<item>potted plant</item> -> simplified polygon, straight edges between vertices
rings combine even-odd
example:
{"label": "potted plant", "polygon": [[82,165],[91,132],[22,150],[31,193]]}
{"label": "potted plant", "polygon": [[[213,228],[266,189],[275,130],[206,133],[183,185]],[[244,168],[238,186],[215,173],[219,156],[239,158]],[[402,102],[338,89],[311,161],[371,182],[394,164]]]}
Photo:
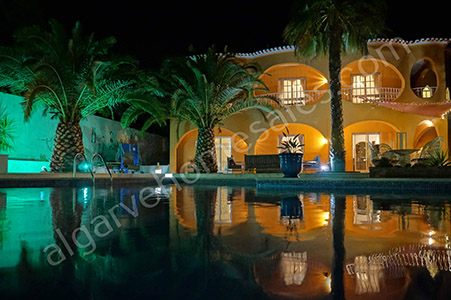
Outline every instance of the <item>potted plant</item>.
{"label": "potted plant", "polygon": [[281,144],[278,148],[282,150],[279,154],[280,160],[281,170],[284,175],[284,178],[293,178],[297,177],[302,170],[302,166],[303,156],[302,148],[304,145],[299,142],[299,134],[289,138],[289,131],[287,127],[285,132],[287,133],[283,132],[284,139]]}
{"label": "potted plant", "polygon": [[[13,149],[13,144],[14,138],[13,134],[14,130],[14,126],[12,121],[7,115],[4,109],[0,107],[0,152],[5,152]],[[8,154],[4,155],[0,155],[0,173],[7,173]]]}

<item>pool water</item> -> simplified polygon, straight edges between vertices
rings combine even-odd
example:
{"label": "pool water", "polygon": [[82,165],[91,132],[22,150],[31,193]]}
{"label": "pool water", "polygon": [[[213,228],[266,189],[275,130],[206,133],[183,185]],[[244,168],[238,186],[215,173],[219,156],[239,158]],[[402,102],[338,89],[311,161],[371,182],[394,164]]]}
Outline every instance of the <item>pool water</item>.
{"label": "pool water", "polygon": [[413,195],[334,193],[290,190],[276,191],[226,186],[169,186],[160,187],[128,186],[109,188],[20,188],[0,189],[0,299],[385,299],[448,299],[451,292],[451,246],[449,238],[451,231],[451,195]]}

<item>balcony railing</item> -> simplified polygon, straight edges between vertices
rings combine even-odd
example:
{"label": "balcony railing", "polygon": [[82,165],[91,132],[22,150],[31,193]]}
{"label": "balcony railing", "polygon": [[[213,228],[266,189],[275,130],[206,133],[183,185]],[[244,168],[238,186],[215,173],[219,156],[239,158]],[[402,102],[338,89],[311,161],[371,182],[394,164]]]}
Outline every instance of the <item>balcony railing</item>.
{"label": "balcony railing", "polygon": [[[394,101],[402,91],[402,88],[384,87],[377,87],[375,88],[342,88],[341,91],[343,99],[355,103],[365,103],[366,100],[373,100],[389,102]],[[294,106],[292,105],[303,106],[313,104],[321,99],[330,90],[305,90],[301,92],[296,92],[299,97],[288,97],[286,93],[269,93],[264,95],[275,97],[279,99],[282,106]]]}
{"label": "balcony railing", "polygon": [[402,90],[401,88],[385,87],[373,87],[369,88],[342,88],[341,90],[343,99],[355,103],[364,103],[368,100],[382,101],[387,102],[392,102],[398,97]]}
{"label": "balcony railing", "polygon": [[435,86],[427,86],[423,87],[420,87],[412,88],[412,90],[415,94],[417,96],[420,98],[431,98],[434,94],[437,89],[437,87]]}
{"label": "balcony railing", "polygon": [[303,106],[312,104],[320,100],[325,94],[329,92],[328,90],[302,90],[304,91],[299,91],[290,95],[285,94],[287,93],[269,93],[264,95],[278,98],[282,106]]}

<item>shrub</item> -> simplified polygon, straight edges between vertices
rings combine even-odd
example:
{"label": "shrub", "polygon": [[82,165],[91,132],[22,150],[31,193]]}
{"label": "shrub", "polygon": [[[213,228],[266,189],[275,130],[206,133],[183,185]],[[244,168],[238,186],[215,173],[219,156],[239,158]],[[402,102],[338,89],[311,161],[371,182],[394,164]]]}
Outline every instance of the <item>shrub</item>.
{"label": "shrub", "polygon": [[437,150],[433,152],[431,152],[431,156],[425,163],[426,166],[433,167],[442,167],[451,166],[451,160],[448,154],[448,150],[445,151],[441,150]]}

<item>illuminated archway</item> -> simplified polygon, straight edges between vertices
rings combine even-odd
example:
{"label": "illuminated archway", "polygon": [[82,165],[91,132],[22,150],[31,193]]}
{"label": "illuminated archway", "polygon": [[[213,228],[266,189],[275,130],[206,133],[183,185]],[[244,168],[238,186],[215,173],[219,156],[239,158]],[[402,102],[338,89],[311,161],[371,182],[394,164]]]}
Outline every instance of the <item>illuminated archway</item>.
{"label": "illuminated archway", "polygon": [[374,100],[395,101],[405,87],[405,81],[402,75],[396,67],[385,61],[369,57],[371,58],[364,58],[354,61],[343,67],[341,73],[342,95],[343,99],[354,102],[360,103],[362,99],[366,98]]}
{"label": "illuminated archway", "polygon": [[[178,173],[183,173],[187,171],[186,168],[190,161],[194,160],[196,149],[196,144],[198,132],[198,129],[194,129],[187,132],[180,138],[175,147],[175,163],[176,169],[174,170]],[[215,128],[215,137],[230,137],[232,142],[231,143],[232,155],[236,161],[244,161],[244,155],[248,153],[248,146],[246,142],[239,136],[233,132],[227,129],[223,128]]]}
{"label": "illuminated archway", "polygon": [[416,148],[421,148],[427,143],[431,141],[438,136],[437,129],[432,121],[428,120],[424,120],[418,124],[415,132],[414,139],[413,147]]}
{"label": "illuminated archway", "polygon": [[[359,135],[372,134],[378,134],[378,141],[369,140],[369,142],[384,143],[394,148],[396,143],[396,132],[400,131],[399,129],[390,123],[382,121],[370,120],[368,121],[363,121],[354,123],[344,128],[345,147],[346,155],[346,171],[355,171],[355,148],[353,144],[353,136]],[[366,156],[365,160],[369,162],[371,161],[371,157],[368,149],[366,149]]]}
{"label": "illuminated archway", "polygon": [[326,77],[316,69],[307,65],[296,63],[286,63],[274,65],[265,70],[264,74],[260,78],[269,89],[271,93],[276,95],[283,100],[289,101],[290,98],[302,99],[306,101],[310,104],[317,102],[325,95],[328,88],[328,82]]}
{"label": "illuminated archway", "polygon": [[255,154],[278,154],[279,136],[281,136],[285,130],[285,128],[288,128],[290,134],[294,135],[299,134],[303,135],[304,141],[304,160],[312,160],[319,155],[322,162],[327,162],[329,154],[328,140],[325,137],[320,131],[308,125],[296,123],[289,123],[287,124],[282,124],[274,126],[266,130],[260,135],[255,144]]}
{"label": "illuminated archway", "polygon": [[434,63],[431,59],[427,58],[422,58],[415,63],[412,67],[410,74],[410,86],[412,90],[417,97],[425,99],[430,98],[434,95],[438,85],[437,74],[436,68]]}

